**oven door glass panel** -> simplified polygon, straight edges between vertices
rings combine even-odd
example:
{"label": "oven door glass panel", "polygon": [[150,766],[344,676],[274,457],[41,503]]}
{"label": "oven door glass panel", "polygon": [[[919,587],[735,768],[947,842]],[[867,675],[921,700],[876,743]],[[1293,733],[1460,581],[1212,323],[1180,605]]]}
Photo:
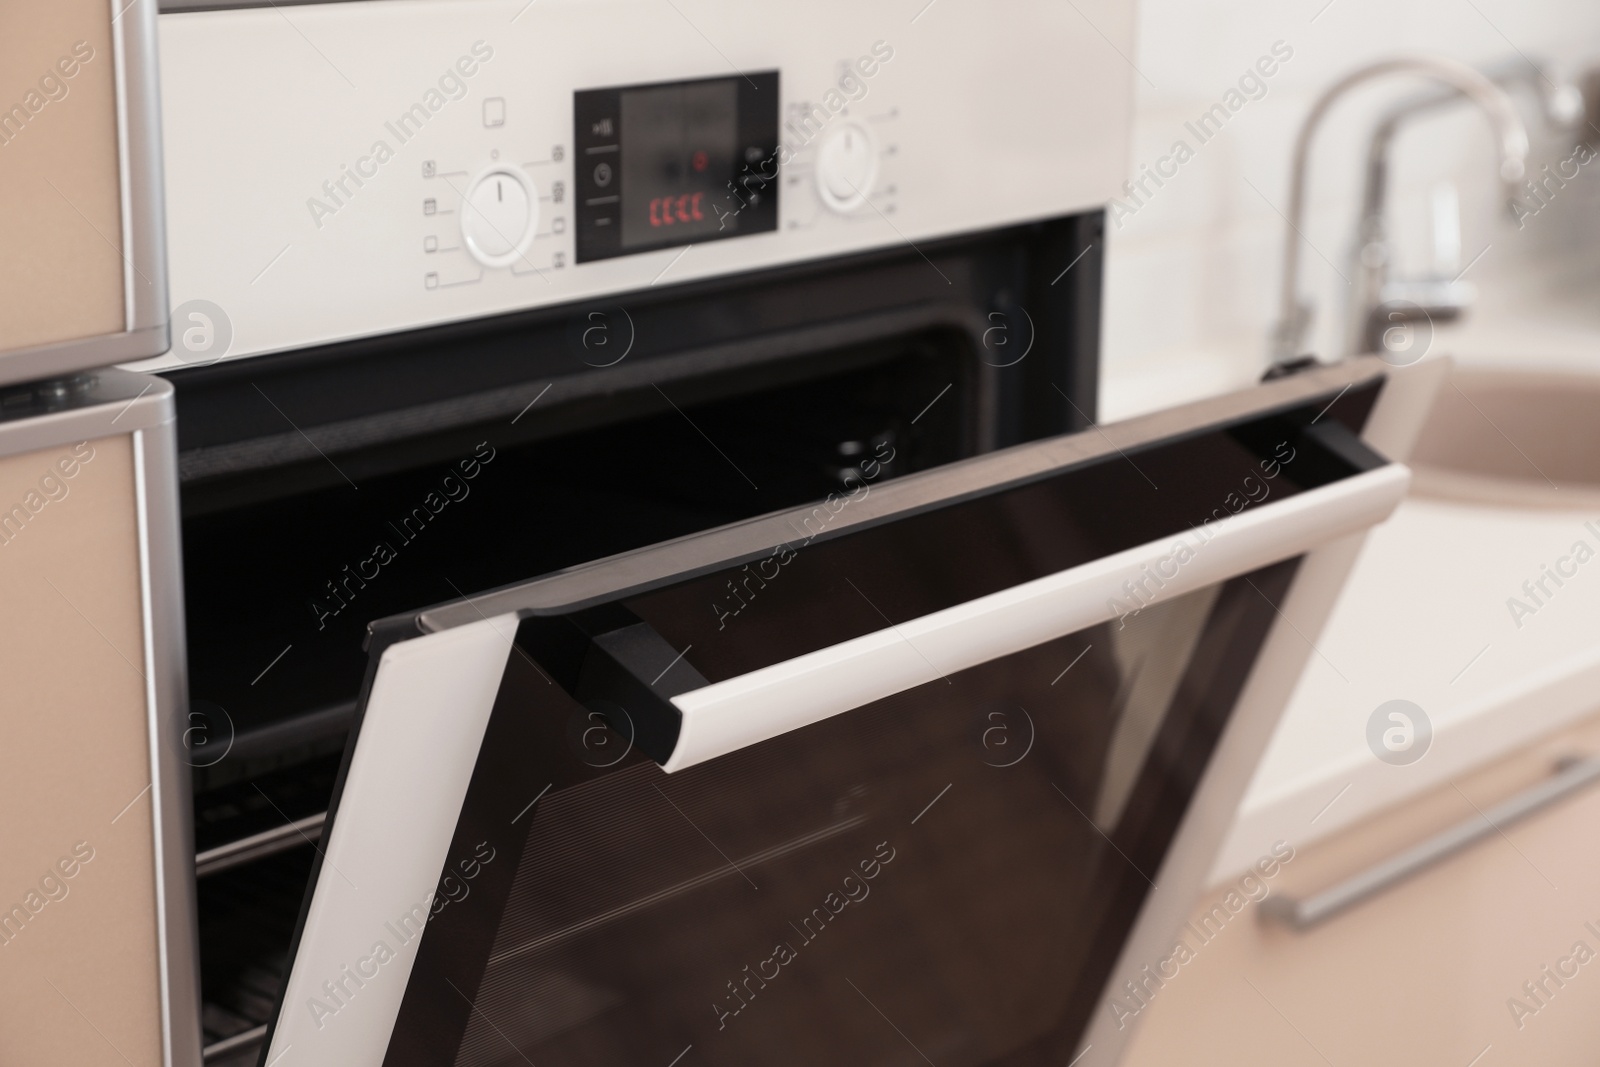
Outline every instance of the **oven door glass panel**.
{"label": "oven door glass panel", "polygon": [[[1164,853],[1295,567],[1288,561],[964,671],[670,776],[543,677],[520,655],[512,659],[452,854],[467,857],[484,840],[513,873],[502,902],[469,897],[440,911],[422,945],[385,1065],[448,1063],[476,1067],[522,1062],[608,1065],[670,1060],[690,1045],[699,1064],[906,1064],[922,1053],[937,1064],[1066,1063]],[[509,821],[548,783],[516,838]],[[519,644],[537,645],[530,626]]]}
{"label": "oven door glass panel", "polygon": [[[466,791],[438,799],[460,811],[448,850],[424,862],[433,894],[418,928],[373,925],[377,941],[407,960],[381,995],[336,975],[330,989],[296,959],[269,1057],[296,1042],[313,1063],[324,1027],[367,1025],[374,1035],[359,1062],[388,1065],[685,1062],[721,1064],[1043,1064],[1071,1059],[1307,552],[1383,518],[1403,494],[1407,476],[1356,439],[1378,389],[1372,383],[1067,462],[1060,439],[660,546],[377,625],[375,694],[396,651],[517,618]],[[393,832],[375,786],[342,794],[306,927],[329,921],[344,840]],[[353,766],[382,742],[388,711],[374,700],[355,736]],[[379,879],[352,921],[389,919]],[[440,707],[428,728],[448,730],[454,709]]]}

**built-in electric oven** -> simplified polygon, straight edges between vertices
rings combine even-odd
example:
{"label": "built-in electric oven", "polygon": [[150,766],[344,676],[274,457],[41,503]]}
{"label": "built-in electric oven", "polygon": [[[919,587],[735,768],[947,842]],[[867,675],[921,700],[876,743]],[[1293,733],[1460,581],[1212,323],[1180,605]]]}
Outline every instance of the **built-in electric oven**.
{"label": "built-in electric oven", "polygon": [[161,20],[175,349],[149,364],[177,386],[203,1036],[208,1064],[1004,1064],[1112,1062],[1126,1032],[1106,997],[1162,955],[1362,535],[1399,500],[1416,388],[1358,362],[1111,427],[1095,424],[1105,204],[1122,176],[1128,140],[1130,4],[818,4],[783,12],[730,1],[363,0],[281,8],[169,3]]}
{"label": "built-in electric oven", "polygon": [[[983,306],[1031,291],[1075,238],[1098,252],[1099,216],[1091,215],[716,282],[391,338],[178,372],[190,677],[193,699],[202,973],[212,1045],[259,1029],[274,996],[366,672],[370,620],[803,504],[791,540],[842,529],[864,501],[907,475],[1067,430],[1092,410],[1093,337],[1068,315],[1035,328],[1058,331],[1015,367],[996,367],[1005,351]],[[729,620],[754,617],[754,584],[722,589],[716,607]],[[1069,293],[1093,309],[1093,271]],[[346,425],[359,442],[338,448],[332,426]],[[463,382],[489,385],[464,397],[448,395]],[[954,295],[938,271],[962,281]]]}

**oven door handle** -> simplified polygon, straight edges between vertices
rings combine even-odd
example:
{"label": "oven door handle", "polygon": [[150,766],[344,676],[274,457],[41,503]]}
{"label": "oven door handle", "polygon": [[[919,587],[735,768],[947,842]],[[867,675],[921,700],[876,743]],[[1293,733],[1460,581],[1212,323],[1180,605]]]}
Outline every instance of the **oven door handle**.
{"label": "oven door handle", "polygon": [[[1408,468],[1391,463],[1274,503],[1235,514],[1196,530],[1139,546],[725,680],[710,683],[646,623],[638,622],[592,638],[577,697],[626,733],[668,772],[682,770],[870,703],[1119,617],[1119,603],[1131,601],[1126,582],[1141,583],[1140,608],[1168,600],[1295,556],[1378,523],[1394,511],[1410,483]],[[627,723],[615,722],[619,708],[626,710]],[[1179,560],[1178,545],[1187,546],[1187,559]]]}

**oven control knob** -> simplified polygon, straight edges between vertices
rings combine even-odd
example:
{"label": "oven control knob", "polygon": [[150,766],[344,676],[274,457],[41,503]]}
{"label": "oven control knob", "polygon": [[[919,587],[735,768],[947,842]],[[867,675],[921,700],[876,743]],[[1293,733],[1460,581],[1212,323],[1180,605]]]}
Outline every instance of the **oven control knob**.
{"label": "oven control knob", "polygon": [[461,208],[461,228],[463,241],[473,256],[485,266],[500,267],[512,264],[524,254],[537,227],[539,204],[535,190],[527,176],[515,167],[497,166],[482,173],[471,183]]}
{"label": "oven control knob", "polygon": [[816,172],[819,194],[826,205],[837,212],[853,212],[865,203],[877,176],[878,166],[878,150],[875,140],[865,127],[853,122],[847,122],[828,132],[818,150]]}

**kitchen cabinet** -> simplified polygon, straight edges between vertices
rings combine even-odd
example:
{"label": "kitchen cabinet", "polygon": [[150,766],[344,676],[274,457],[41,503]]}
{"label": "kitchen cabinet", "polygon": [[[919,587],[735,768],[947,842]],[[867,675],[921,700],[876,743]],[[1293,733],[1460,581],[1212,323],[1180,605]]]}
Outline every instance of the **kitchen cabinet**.
{"label": "kitchen cabinet", "polygon": [[1295,1065],[1525,1064],[1552,1067],[1592,1063],[1600,1034],[1600,786],[1592,783],[1510,824],[1504,823],[1449,857],[1306,929],[1293,930],[1248,897],[1306,898],[1369,869],[1448,828],[1492,815],[1495,806],[1548,780],[1562,758],[1600,754],[1600,718],[1596,717],[1314,844],[1283,843],[1292,856],[1268,877],[1235,878],[1201,894],[1184,935],[1190,951],[1162,970],[1169,978],[1145,981],[1144,1005],[1127,995],[1122,1000],[1141,1026],[1124,1062],[1135,1067],[1181,1063],[1194,1067],[1252,1062]]}
{"label": "kitchen cabinet", "polygon": [[185,710],[172,386],[159,378],[103,370],[65,397],[54,394],[0,415],[0,668],[4,738],[0,752],[0,1062],[68,1067],[199,1067],[193,931],[193,854],[188,821],[190,751],[199,741]]}

